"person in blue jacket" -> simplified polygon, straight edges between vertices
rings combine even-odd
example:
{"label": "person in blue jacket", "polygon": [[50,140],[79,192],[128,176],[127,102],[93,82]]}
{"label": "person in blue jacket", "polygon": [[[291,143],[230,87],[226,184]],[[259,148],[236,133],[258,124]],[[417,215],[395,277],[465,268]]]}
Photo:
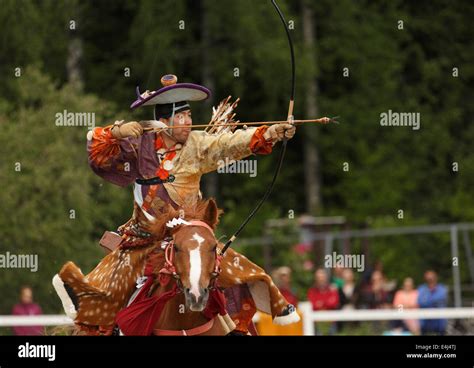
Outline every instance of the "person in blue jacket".
{"label": "person in blue jacket", "polygon": [[[418,288],[418,303],[420,308],[445,308],[447,305],[447,287],[438,283],[437,273],[432,270],[427,270],[424,275],[425,283]],[[446,331],[447,321],[446,319],[429,319],[420,321],[421,330],[422,334],[439,334],[443,335]]]}

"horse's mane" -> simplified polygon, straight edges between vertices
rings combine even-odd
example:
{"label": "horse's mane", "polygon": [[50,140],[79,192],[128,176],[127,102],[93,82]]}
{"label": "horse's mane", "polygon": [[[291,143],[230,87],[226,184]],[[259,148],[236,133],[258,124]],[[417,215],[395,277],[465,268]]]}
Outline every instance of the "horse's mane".
{"label": "horse's mane", "polygon": [[219,218],[223,211],[222,209],[217,208],[214,198],[204,200],[201,200],[192,205],[187,205],[176,209],[169,205],[168,206],[161,215],[157,216],[155,220],[148,225],[148,230],[155,238],[162,239],[170,234],[173,230],[166,226],[167,222],[177,218],[181,218],[188,221],[191,220],[200,220],[208,223],[214,230],[219,222]]}

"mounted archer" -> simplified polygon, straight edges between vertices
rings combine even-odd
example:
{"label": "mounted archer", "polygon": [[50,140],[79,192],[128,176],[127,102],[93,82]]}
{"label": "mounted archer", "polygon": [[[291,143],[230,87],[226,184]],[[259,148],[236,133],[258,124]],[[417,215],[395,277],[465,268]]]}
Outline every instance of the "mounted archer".
{"label": "mounted archer", "polygon": [[[270,0],[285,28],[291,52],[291,89],[287,120],[252,128],[247,126],[262,124],[234,122],[232,112],[238,101],[230,104],[228,98],[219,105],[205,131],[191,131],[192,119],[188,101],[200,101],[208,98],[211,92],[205,87],[188,83],[178,83],[175,75],[167,75],[162,78],[163,89],[141,94],[137,88],[138,98],[131,107],[154,105],[154,120],[145,122],[117,122],[112,126],[97,128],[88,134],[89,165],[100,177],[120,186],[134,184],[134,210],[132,218],[118,229],[118,234],[106,232],[100,243],[112,251],[85,277],[77,266],[69,261],[53,279],[53,283],[67,314],[73,318],[78,328],[87,334],[111,334],[117,324],[124,332],[134,334],[184,334],[211,331],[215,324],[213,319],[198,327],[188,330],[181,324],[178,331],[163,330],[163,323],[153,311],[162,310],[164,301],[178,289],[185,294],[186,305],[193,311],[213,312],[204,317],[215,316],[220,323],[220,333],[233,330],[246,334],[256,309],[272,315],[276,324],[288,324],[300,320],[294,307],[286,301],[264,270],[229,248],[271,193],[282,165],[288,140],[295,135],[295,123],[321,123],[338,122],[334,119],[294,120],[293,113],[295,86],[295,61],[292,40],[284,17],[274,0]],[[176,269],[192,272],[172,261],[178,232],[172,234],[172,239],[157,239],[152,229],[170,213],[170,208],[180,211],[180,216],[170,221],[171,227],[180,224],[203,205],[199,185],[201,176],[217,169],[219,160],[239,160],[254,154],[269,154],[277,141],[283,141],[277,167],[271,183],[260,201],[225,244],[218,243],[206,257],[213,277],[194,271],[194,282],[179,274]],[[205,202],[207,223],[194,218],[184,223],[209,230],[213,235],[219,212],[214,202]],[[201,270],[200,247],[205,238],[196,233],[186,241],[190,261],[192,252],[197,269]],[[208,298],[210,280],[219,277],[219,287],[214,285],[210,305],[204,305]],[[176,279],[174,288],[166,289],[167,281],[163,282],[163,274],[172,274]],[[221,292],[220,287],[225,289],[226,309]],[[185,281],[194,286],[182,288]],[[157,290],[161,290],[161,296],[152,296]],[[241,124],[245,128],[233,132]]]}
{"label": "mounted archer", "polygon": [[[192,124],[191,108],[188,101],[200,101],[210,97],[210,91],[205,87],[189,83],[178,83],[175,75],[165,75],[162,79],[163,87],[157,91],[141,93],[131,107],[154,106],[154,120],[150,122],[119,122],[103,128],[96,128],[88,134],[89,164],[95,173],[110,182],[120,186],[134,185],[134,209],[132,218],[114,233],[107,232],[101,241],[102,245],[112,251],[86,278],[72,262],[67,263],[53,282],[69,314],[75,318],[75,323],[90,331],[109,333],[115,324],[115,315],[126,305],[135,289],[135,281],[141,278],[154,253],[162,251],[149,231],[150,226],[168,211],[169,205],[176,210],[194,207],[201,200],[200,183],[201,176],[217,169],[219,161],[238,160],[254,154],[270,154],[274,144],[283,139],[291,139],[295,132],[295,127],[287,123],[235,130],[231,127],[225,130],[221,124],[234,122],[229,114],[236,105],[225,100],[214,113],[212,121],[216,127],[207,131],[191,130]],[[223,270],[219,280],[227,286],[226,296],[229,300],[229,313],[236,323],[238,332],[246,333],[256,307],[273,315],[275,323],[284,324],[299,320],[294,307],[287,302],[264,271],[244,257],[235,253],[237,258],[245,261]],[[257,306],[253,300],[264,284],[270,298],[265,306]],[[260,277],[247,287],[241,275],[255,275],[258,271]],[[116,277],[127,278],[122,290],[114,289],[113,284]],[[96,314],[92,319],[91,305],[102,310],[107,305],[106,317]],[[124,268],[123,260],[126,255],[129,268]],[[100,281],[91,276],[101,274]],[[87,304],[82,296],[87,291]],[[81,301],[89,306],[81,309]],[[104,274],[104,269],[113,271]],[[201,295],[194,295],[197,301]]]}

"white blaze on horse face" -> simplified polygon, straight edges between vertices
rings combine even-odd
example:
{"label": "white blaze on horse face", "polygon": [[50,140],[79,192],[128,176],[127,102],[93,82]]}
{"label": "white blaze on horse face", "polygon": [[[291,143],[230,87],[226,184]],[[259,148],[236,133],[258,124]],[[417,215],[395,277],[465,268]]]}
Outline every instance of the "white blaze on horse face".
{"label": "white blaze on horse face", "polygon": [[191,288],[190,293],[194,294],[197,301],[200,295],[199,286],[199,282],[201,274],[201,260],[200,247],[204,240],[199,234],[195,233],[192,239],[198,242],[198,247],[190,251],[190,280]]}
{"label": "white blaze on horse face", "polygon": [[193,240],[197,241],[199,246],[204,242],[204,238],[202,238],[199,234],[195,233],[194,234],[192,240]]}

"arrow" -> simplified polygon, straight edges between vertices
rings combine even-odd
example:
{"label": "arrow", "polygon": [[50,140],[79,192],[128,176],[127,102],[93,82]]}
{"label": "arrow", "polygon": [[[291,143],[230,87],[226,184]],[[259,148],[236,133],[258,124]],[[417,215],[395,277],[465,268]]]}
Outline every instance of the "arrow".
{"label": "arrow", "polygon": [[[288,123],[288,120],[282,120],[278,121],[271,121],[249,122],[234,122],[218,124],[217,123],[211,124],[202,124],[192,125],[192,128],[205,128],[211,126],[220,127],[218,126],[223,126],[227,127],[232,126],[254,126],[271,125],[284,123]],[[164,129],[173,129],[182,128],[182,126],[168,126],[161,121],[147,120],[138,122],[144,127],[144,131],[158,131]],[[326,117],[316,119],[300,120],[291,120],[289,121],[295,125],[300,125],[308,123],[319,124],[327,124],[332,123],[339,124],[338,120],[339,116],[330,118]]]}

